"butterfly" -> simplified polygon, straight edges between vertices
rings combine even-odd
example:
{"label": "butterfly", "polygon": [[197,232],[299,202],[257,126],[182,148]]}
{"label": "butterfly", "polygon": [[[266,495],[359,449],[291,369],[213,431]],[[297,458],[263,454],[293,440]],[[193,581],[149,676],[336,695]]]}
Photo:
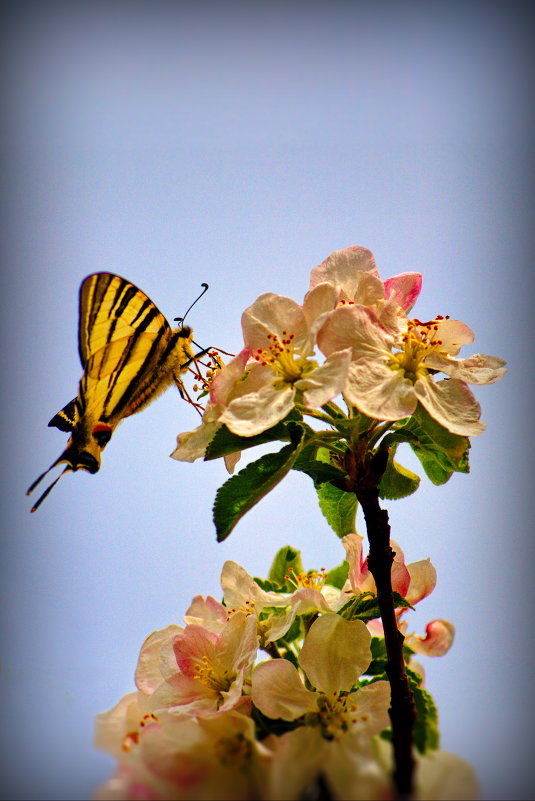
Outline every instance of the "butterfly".
{"label": "butterfly", "polygon": [[[100,468],[101,454],[121,420],[141,410],[172,384],[176,384],[182,396],[187,399],[181,377],[195,358],[192,349],[193,333],[190,327],[182,325],[174,330],[146,294],[124,278],[107,272],[88,275],[81,284],[79,296],[79,352],[83,370],[77,396],[63,407],[50,421],[48,425],[70,433],[67,446],[57,460],[34,481],[27,491],[28,496],[53,467],[63,463],[67,466],[40,497],[31,510],[35,511],[66,472],[82,469],[95,474]],[[203,283],[203,294],[209,286]],[[185,318],[175,318],[182,323]]]}

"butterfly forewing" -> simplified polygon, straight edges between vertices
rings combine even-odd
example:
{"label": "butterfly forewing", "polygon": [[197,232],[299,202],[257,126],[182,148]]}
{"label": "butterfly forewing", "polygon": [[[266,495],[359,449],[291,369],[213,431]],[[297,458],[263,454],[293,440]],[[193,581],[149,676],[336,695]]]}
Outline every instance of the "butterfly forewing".
{"label": "butterfly forewing", "polygon": [[79,303],[79,349],[81,361],[84,369],[89,358],[112,342],[137,334],[150,333],[160,334],[166,331],[170,334],[171,330],[168,322],[147,295],[128,281],[118,276],[108,273],[97,273],[87,277],[81,285]]}

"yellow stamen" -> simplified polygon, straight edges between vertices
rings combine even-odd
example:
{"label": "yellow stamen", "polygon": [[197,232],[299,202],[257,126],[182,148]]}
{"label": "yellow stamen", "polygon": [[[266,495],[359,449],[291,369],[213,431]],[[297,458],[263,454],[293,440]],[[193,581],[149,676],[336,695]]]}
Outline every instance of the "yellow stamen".
{"label": "yellow stamen", "polygon": [[304,354],[299,352],[294,345],[295,334],[283,329],[281,338],[277,334],[271,333],[267,334],[268,347],[258,347],[252,355],[255,360],[263,366],[268,367],[278,374],[284,384],[292,384],[309,373],[317,367],[317,363]]}

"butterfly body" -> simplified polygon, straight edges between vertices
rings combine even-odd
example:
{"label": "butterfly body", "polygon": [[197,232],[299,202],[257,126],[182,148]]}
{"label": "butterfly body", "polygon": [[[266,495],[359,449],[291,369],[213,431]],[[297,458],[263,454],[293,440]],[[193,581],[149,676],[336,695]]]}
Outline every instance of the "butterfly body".
{"label": "butterfly body", "polygon": [[193,358],[192,346],[193,332],[186,326],[173,329],[151,300],[140,290],[128,281],[112,273],[97,273],[87,277],[80,287],[79,350],[83,371],[77,397],[72,400],[50,420],[49,425],[71,433],[67,446],[57,460],[29,487],[28,494],[54,466],[64,463],[66,468],[34,505],[32,512],[38,507],[64,472],[83,469],[93,474],[100,469],[102,451],[121,420],[141,410],[173,383],[182,391],[181,376]]}

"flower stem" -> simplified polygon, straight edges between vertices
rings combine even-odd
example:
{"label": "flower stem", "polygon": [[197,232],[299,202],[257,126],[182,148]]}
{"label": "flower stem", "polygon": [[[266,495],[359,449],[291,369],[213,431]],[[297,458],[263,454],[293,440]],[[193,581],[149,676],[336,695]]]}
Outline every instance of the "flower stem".
{"label": "flower stem", "polygon": [[399,800],[411,799],[413,792],[414,759],[412,751],[415,708],[412,692],[407,676],[403,654],[403,645],[404,637],[398,629],[392,592],[391,571],[394,554],[390,546],[390,528],[387,511],[380,508],[378,487],[370,486],[363,485],[357,489],[357,496],[364,513],[369,543],[368,567],[375,580],[384,633],[387,656],[386,670],[391,688],[391,705],[389,711],[392,728],[392,740],[394,760],[393,779]]}

